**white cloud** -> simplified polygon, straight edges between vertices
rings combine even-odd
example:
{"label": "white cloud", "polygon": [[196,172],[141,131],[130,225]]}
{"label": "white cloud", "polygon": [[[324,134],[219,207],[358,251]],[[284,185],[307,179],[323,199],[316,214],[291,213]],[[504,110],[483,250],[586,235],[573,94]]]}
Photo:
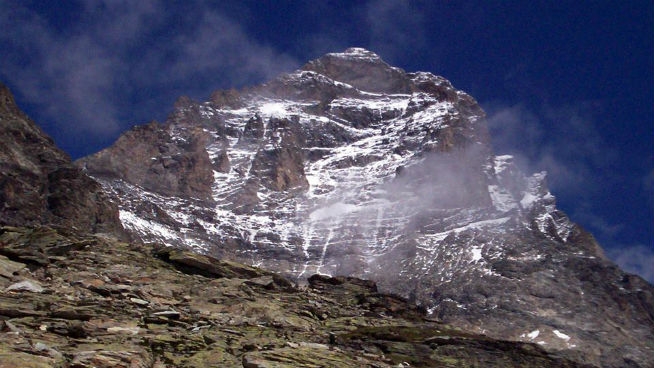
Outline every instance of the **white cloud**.
{"label": "white cloud", "polygon": [[121,43],[133,36],[140,25],[141,16],[147,2],[139,2],[140,6],[124,7],[123,11],[102,7],[102,13],[88,1],[83,9],[78,22],[72,22],[69,30],[59,30],[32,10],[15,4],[2,7],[11,15],[2,21],[2,29],[13,29],[2,37],[2,43],[13,46],[13,58],[2,62],[3,76],[13,82],[30,101],[40,106],[48,120],[58,121],[64,130],[79,130],[83,133],[103,135],[116,132],[120,127],[117,107],[114,102],[118,86],[129,69],[129,64],[122,57]]}
{"label": "white cloud", "polygon": [[[529,173],[544,170],[548,171],[548,183],[555,196],[568,198],[567,204],[576,207],[567,209],[568,215],[594,234],[610,258],[626,271],[638,274],[652,282],[654,278],[654,249],[643,245],[625,246],[621,240],[629,229],[629,224],[624,223],[625,219],[611,217],[600,198],[607,195],[613,195],[613,188],[624,188],[628,183],[615,174],[614,165],[618,161],[619,150],[601,137],[594,123],[593,112],[589,108],[592,104],[582,103],[560,107],[544,106],[537,111],[530,110],[521,105],[508,106],[499,104],[490,104],[488,120],[494,147],[497,154],[509,153],[518,156],[517,161],[523,170]],[[654,170],[641,181],[654,197]],[[635,192],[643,187],[635,187]]]}
{"label": "white cloud", "polygon": [[424,20],[423,11],[420,6],[412,2],[392,0],[374,0],[365,4],[365,21],[368,28],[364,31],[368,32],[370,48],[384,57],[389,63],[394,64],[421,50],[425,46]]}
{"label": "white cloud", "polygon": [[603,239],[615,239],[619,237],[621,232],[626,229],[624,224],[617,224],[609,222],[606,218],[601,217],[591,211],[590,209],[581,207],[583,208],[576,209],[572,214],[575,220],[583,223],[593,229],[595,237]]}
{"label": "white cloud", "polygon": [[493,103],[486,106],[493,145],[497,154],[511,153],[518,157],[517,162],[521,163],[525,171],[534,172],[545,170],[549,173],[548,181],[553,191],[566,195],[578,195],[590,197],[602,182],[609,178],[601,177],[598,168],[609,168],[617,158],[617,151],[603,140],[594,123],[593,112],[588,109],[587,104],[582,102],[575,105],[556,107],[544,105],[537,112],[520,105],[507,106]]}
{"label": "white cloud", "polygon": [[609,257],[613,259],[623,270],[639,275],[654,285],[654,248],[651,246],[647,246],[640,244],[620,247],[619,249],[613,249],[608,252]]}
{"label": "white cloud", "polygon": [[285,71],[289,71],[298,66],[294,59],[268,46],[262,45],[250,39],[236,22],[215,11],[206,10],[202,12],[193,29],[188,32],[180,34],[173,40],[174,48],[177,53],[177,60],[169,66],[164,66],[180,78],[195,74],[204,74],[208,71],[215,72],[228,71],[225,76],[228,83],[237,85],[255,81],[260,82],[273,78]]}
{"label": "white cloud", "polygon": [[43,17],[34,9],[18,3],[0,3],[0,28],[7,31],[0,34],[0,41],[5,53],[0,61],[0,75],[22,96],[36,106],[42,123],[54,122],[58,131],[78,139],[96,139],[116,134],[135,123],[165,116],[175,98],[183,94],[198,98],[207,98],[212,90],[261,82],[298,66],[294,59],[248,37],[239,24],[200,1],[186,6],[183,14],[168,3],[153,0],[133,2],[128,1],[84,0],[76,11],[76,18],[65,22],[64,28]]}

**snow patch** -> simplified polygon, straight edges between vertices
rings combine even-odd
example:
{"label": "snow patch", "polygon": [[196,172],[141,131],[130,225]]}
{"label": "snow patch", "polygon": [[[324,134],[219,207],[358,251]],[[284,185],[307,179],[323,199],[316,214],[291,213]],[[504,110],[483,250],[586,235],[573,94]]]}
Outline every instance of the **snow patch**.
{"label": "snow patch", "polygon": [[284,117],[286,114],[286,104],[279,102],[270,102],[262,105],[259,109],[260,113],[265,116],[273,117],[278,118]]}
{"label": "snow patch", "polygon": [[554,330],[553,332],[558,338],[562,339],[567,342],[570,340],[570,336],[567,335],[557,330]]}
{"label": "snow patch", "polygon": [[500,174],[501,173],[505,170],[510,168],[513,164],[513,156],[511,155],[501,155],[499,156],[495,156],[493,161],[494,165],[494,170],[496,174]]}
{"label": "snow patch", "polygon": [[339,202],[328,206],[320,208],[312,212],[309,216],[312,221],[318,221],[330,218],[334,218],[348,214],[348,213],[356,211],[358,207],[353,204]]}
{"label": "snow patch", "polygon": [[178,234],[173,230],[164,225],[140,218],[140,217],[131,212],[120,209],[119,212],[119,218],[124,227],[131,229],[139,233],[148,233],[160,239],[165,245],[175,245],[169,241],[171,240],[179,240]]}
{"label": "snow patch", "polygon": [[533,203],[534,203],[540,198],[528,192],[525,192],[523,197],[520,201],[521,207],[524,209],[528,209],[532,207]]}
{"label": "snow patch", "polygon": [[452,231],[460,232],[471,229],[480,229],[484,227],[491,226],[497,226],[506,223],[511,217],[505,217],[501,218],[486,220],[470,223],[462,227],[457,228]]}
{"label": "snow patch", "polygon": [[512,195],[505,189],[500,187],[497,185],[489,185],[488,189],[493,205],[498,211],[505,212],[509,211],[513,209],[518,208],[516,202]]}
{"label": "snow patch", "polygon": [[472,257],[472,262],[477,262],[481,260],[482,260],[482,251],[481,246],[476,246],[471,249]]}

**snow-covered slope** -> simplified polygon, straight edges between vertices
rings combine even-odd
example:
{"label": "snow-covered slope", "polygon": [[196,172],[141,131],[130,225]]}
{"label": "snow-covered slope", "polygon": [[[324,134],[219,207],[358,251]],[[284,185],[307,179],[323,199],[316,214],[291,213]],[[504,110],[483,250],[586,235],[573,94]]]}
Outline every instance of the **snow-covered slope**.
{"label": "snow-covered slope", "polygon": [[[315,273],[359,276],[377,280],[382,288],[409,297],[426,307],[432,315],[501,338],[538,342],[546,348],[580,354],[594,363],[613,364],[619,355],[638,361],[654,350],[652,338],[652,314],[645,313],[636,293],[648,284],[625,274],[606,261],[594,240],[558,210],[545,182],[545,172],[525,177],[514,164],[511,156],[493,155],[483,112],[472,97],[453,88],[447,80],[426,72],[410,73],[390,66],[368,50],[353,48],[341,53],[329,54],[271,82],[245,91],[218,91],[205,103],[181,98],[166,124],[149,124],[127,133],[113,146],[80,162],[120,202],[120,217],[125,228],[144,241],[162,243],[231,258],[284,273],[301,280]],[[622,318],[614,295],[620,295],[635,312],[632,317]],[[619,329],[636,329],[625,337],[592,333]],[[591,315],[582,311],[600,302],[606,307]],[[605,281],[601,287],[591,281],[596,276]],[[625,341],[638,348],[624,350]]]}

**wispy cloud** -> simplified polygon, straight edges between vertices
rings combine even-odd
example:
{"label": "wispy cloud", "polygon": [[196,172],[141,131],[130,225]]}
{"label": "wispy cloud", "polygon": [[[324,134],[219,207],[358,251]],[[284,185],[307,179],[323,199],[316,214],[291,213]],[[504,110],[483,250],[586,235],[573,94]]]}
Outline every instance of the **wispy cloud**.
{"label": "wispy cloud", "polygon": [[99,18],[90,2],[86,2],[79,21],[71,23],[70,28],[59,30],[36,12],[16,4],[2,4],[2,11],[9,17],[3,17],[2,28],[13,30],[0,36],[5,47],[13,57],[1,63],[3,76],[13,82],[27,98],[40,106],[48,118],[61,123],[61,129],[68,131],[77,129],[86,134],[105,134],[114,132],[120,128],[117,109],[113,101],[117,86],[130,67],[121,56],[120,41],[130,36],[136,30],[135,17],[140,13],[137,8],[122,12],[110,11],[102,15],[108,18]]}
{"label": "wispy cloud", "polygon": [[366,3],[364,17],[369,39],[369,47],[383,56],[392,64],[409,57],[423,48],[425,44],[424,24],[425,20],[420,6],[413,2],[390,0],[374,0]]}
{"label": "wispy cloud", "polygon": [[315,2],[308,5],[297,5],[302,16],[311,19],[312,25],[309,33],[299,35],[298,40],[306,54],[317,58],[325,53],[341,51],[349,47],[364,47],[380,55],[389,63],[395,65],[400,65],[424,50],[426,38],[425,31],[424,6],[418,3],[392,0],[371,0],[357,2],[345,3],[338,7],[326,2]]}
{"label": "wispy cloud", "polygon": [[[611,187],[623,188],[628,184],[620,177],[615,175],[614,167],[619,161],[620,151],[604,139],[595,125],[593,111],[594,104],[588,103],[557,107],[545,105],[538,110],[531,110],[521,105],[513,105],[509,106],[491,103],[486,107],[489,114],[488,120],[495,151],[499,154],[509,153],[515,155],[522,169],[528,173],[544,170],[548,171],[548,181],[550,188],[556,196],[574,199],[575,207],[566,210],[574,221],[580,223],[594,234],[604,248],[611,259],[627,271],[639,274],[650,281],[654,280],[654,251],[651,246],[640,245],[626,246],[621,239],[630,228],[620,217],[608,217],[602,208],[605,204],[597,200],[604,195],[612,195]],[[642,179],[642,185],[654,195],[654,172]]]}
{"label": "wispy cloud", "polygon": [[[200,1],[181,12],[164,2],[153,0],[135,2],[86,0],[75,11],[76,17],[62,26],[39,15],[38,10],[16,3],[0,2],[0,11],[5,15],[0,20],[0,28],[7,31],[0,34],[0,42],[7,54],[0,60],[0,77],[18,89],[17,93],[37,106],[41,115],[36,117],[56,125],[61,139],[94,140],[117,134],[130,125],[161,116],[177,96],[184,94],[203,99],[214,89],[257,83],[299,66],[292,57],[249,38],[239,24]],[[136,111],[138,116],[129,116]]]}
{"label": "wispy cloud", "polygon": [[574,211],[572,215],[576,221],[586,224],[590,228],[592,228],[595,236],[601,239],[617,239],[620,235],[621,232],[625,230],[625,224],[619,223],[611,223],[604,217],[599,216],[593,211],[591,209],[582,207]]}
{"label": "wispy cloud", "polygon": [[291,57],[268,46],[262,45],[248,38],[239,25],[227,17],[215,11],[207,10],[198,14],[198,18],[193,29],[188,32],[177,35],[172,42],[178,54],[177,60],[169,65],[161,65],[162,69],[168,69],[179,78],[185,78],[196,75],[218,75],[223,78],[222,83],[228,83],[232,85],[240,85],[254,81],[258,82],[272,78],[285,71],[289,71],[298,66],[298,62]]}
{"label": "wispy cloud", "polygon": [[515,155],[525,171],[531,172],[545,170],[550,174],[548,180],[551,187],[557,192],[564,195],[591,195],[605,178],[598,178],[598,168],[611,168],[618,156],[618,152],[603,140],[594,123],[592,104],[582,103],[575,105],[556,107],[544,105],[537,111],[531,110],[522,105],[514,105],[508,106],[495,103],[486,104],[493,145],[497,153],[510,153]]}
{"label": "wispy cloud", "polygon": [[638,245],[626,246],[609,250],[608,254],[622,269],[632,273],[638,274],[649,282],[654,284],[654,248],[639,244]]}

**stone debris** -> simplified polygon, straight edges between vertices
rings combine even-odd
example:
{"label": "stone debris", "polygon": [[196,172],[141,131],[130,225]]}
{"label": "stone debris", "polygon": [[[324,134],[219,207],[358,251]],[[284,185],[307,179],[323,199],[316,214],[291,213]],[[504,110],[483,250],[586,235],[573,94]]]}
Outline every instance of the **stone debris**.
{"label": "stone debris", "polygon": [[[121,242],[110,238],[77,235],[49,228],[5,228],[0,228],[0,254],[10,254],[13,262],[33,256],[38,248],[44,262],[30,268],[28,275],[31,279],[12,284],[11,291],[0,294],[0,367],[125,367],[329,367],[340,368],[369,367],[388,368],[402,365],[414,367],[454,366],[515,367],[580,367],[584,365],[548,353],[535,344],[496,341],[480,335],[466,333],[425,317],[424,310],[396,296],[380,294],[374,282],[348,277],[313,276],[306,287],[299,287],[280,276],[260,269],[182,251],[166,252],[149,246]],[[49,256],[53,246],[67,241],[68,249],[55,258]]]}
{"label": "stone debris", "polygon": [[25,268],[25,264],[9,260],[7,257],[0,255],[0,276],[7,278],[12,278],[14,275],[16,273],[24,268]]}
{"label": "stone debris", "polygon": [[5,292],[13,291],[16,292],[26,292],[41,293],[46,290],[36,282],[26,280],[11,285],[5,289]]}

